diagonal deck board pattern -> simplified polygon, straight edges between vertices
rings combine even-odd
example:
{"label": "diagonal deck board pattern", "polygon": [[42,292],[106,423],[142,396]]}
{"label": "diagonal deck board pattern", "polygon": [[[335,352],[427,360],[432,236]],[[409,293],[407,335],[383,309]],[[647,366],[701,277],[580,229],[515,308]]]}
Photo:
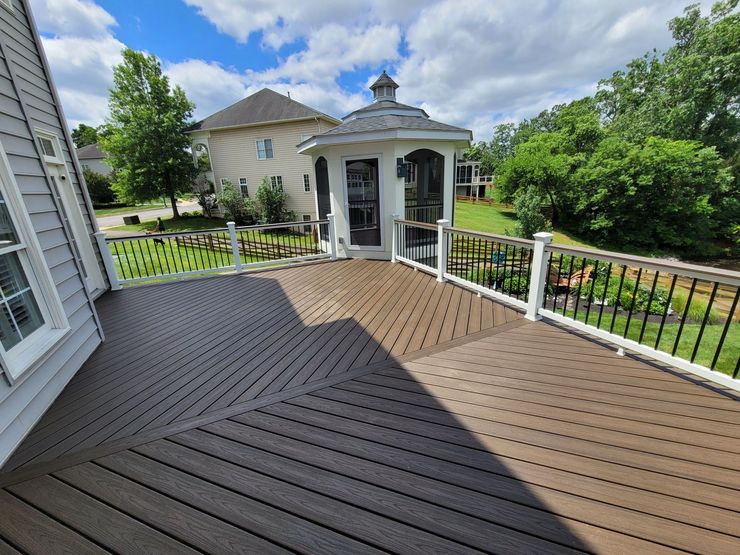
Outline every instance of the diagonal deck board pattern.
{"label": "diagonal deck board pattern", "polygon": [[5,513],[0,522],[0,547],[35,553],[47,553],[50,545],[76,552],[226,552],[419,553],[423,552],[590,553],[733,553],[740,547],[737,517],[740,507],[740,410],[735,400],[553,326],[541,322],[507,326],[409,358],[390,357],[371,371],[294,396],[78,464],[64,466],[0,490]]}
{"label": "diagonal deck board pattern", "polygon": [[437,283],[433,277],[404,266],[375,261],[353,260],[327,264],[316,264],[265,272],[135,288],[109,294],[97,303],[107,340],[85,364],[4,468],[10,470],[117,440],[342,373],[491,328],[522,317],[519,313],[449,284]]}

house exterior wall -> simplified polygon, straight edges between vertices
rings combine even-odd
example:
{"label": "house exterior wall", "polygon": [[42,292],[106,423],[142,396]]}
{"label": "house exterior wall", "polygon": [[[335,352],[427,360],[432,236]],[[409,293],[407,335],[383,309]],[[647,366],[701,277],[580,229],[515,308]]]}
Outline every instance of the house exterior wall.
{"label": "house exterior wall", "polygon": [[[282,175],[283,187],[288,196],[287,208],[295,213],[298,220],[304,215],[310,215],[313,220],[317,218],[317,210],[315,196],[315,174],[310,157],[298,154],[296,147],[306,137],[326,131],[335,125],[327,121],[311,119],[259,126],[254,126],[194,133],[193,143],[201,142],[207,144],[212,168],[212,175],[208,177],[213,181],[216,191],[220,191],[222,179],[227,178],[238,188],[240,178],[246,178],[250,198],[254,196],[264,176]],[[274,159],[258,160],[256,141],[265,138],[272,139]],[[304,192],[303,174],[308,174],[310,178],[311,192]]]}
{"label": "house exterior wall", "polygon": [[79,174],[79,167],[69,141],[69,136],[28,6],[24,0],[13,0],[12,10],[0,5],[0,142],[7,156],[8,166],[23,202],[69,323],[69,331],[41,358],[10,385],[7,374],[0,376],[0,467],[29,431],[70,379],[101,341],[103,336],[92,299],[94,294],[86,289],[81,270],[70,244],[71,231],[60,216],[59,196],[53,189],[35,134],[36,127],[52,133],[59,138],[68,177],[63,184],[72,189],[89,234],[97,230],[90,216],[91,208]]}
{"label": "house exterior wall", "polygon": [[97,173],[107,176],[112,172],[112,168],[104,162],[104,159],[100,158],[94,158],[89,159],[80,159],[80,165],[83,170],[88,169]]}
{"label": "house exterior wall", "polygon": [[[392,250],[392,231],[393,214],[403,218],[405,210],[404,178],[396,177],[396,158],[400,158],[418,149],[431,149],[445,156],[443,206],[443,214],[445,219],[451,220],[454,207],[454,157],[456,150],[454,142],[438,141],[415,141],[397,140],[341,145],[335,145],[318,150],[311,155],[312,165],[322,156],[327,160],[331,206],[336,218],[336,227],[339,240],[338,255],[343,257],[391,260]],[[349,158],[366,156],[370,158],[380,156],[380,199],[382,220],[381,229],[382,244],[381,248],[371,247],[358,248],[350,246],[344,167],[344,162]]]}

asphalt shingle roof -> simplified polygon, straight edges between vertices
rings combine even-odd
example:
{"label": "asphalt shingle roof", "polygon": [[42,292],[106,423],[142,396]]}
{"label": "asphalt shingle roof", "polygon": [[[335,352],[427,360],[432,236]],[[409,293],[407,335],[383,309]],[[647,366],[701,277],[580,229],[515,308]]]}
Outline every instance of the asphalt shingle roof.
{"label": "asphalt shingle roof", "polygon": [[286,120],[316,117],[329,117],[329,116],[291,99],[270,89],[265,88],[206,118],[190,127],[187,131],[194,131]]}
{"label": "asphalt shingle roof", "polygon": [[347,121],[336,127],[326,131],[323,135],[333,135],[394,129],[407,129],[430,130],[453,131],[468,131],[468,130],[432,120],[417,116],[391,115],[381,115],[377,116],[358,118]]}
{"label": "asphalt shingle roof", "polygon": [[104,158],[107,156],[99,149],[97,144],[90,144],[77,149],[77,155],[78,159],[99,159]]}

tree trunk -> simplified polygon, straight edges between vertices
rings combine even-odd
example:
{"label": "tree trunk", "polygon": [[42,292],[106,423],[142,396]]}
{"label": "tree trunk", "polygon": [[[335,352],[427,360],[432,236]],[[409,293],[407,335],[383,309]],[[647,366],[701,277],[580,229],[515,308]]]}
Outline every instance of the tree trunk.
{"label": "tree trunk", "polygon": [[169,198],[170,198],[171,205],[173,214],[173,218],[177,219],[181,217],[178,211],[177,204],[177,200],[176,196],[174,192],[170,192]]}

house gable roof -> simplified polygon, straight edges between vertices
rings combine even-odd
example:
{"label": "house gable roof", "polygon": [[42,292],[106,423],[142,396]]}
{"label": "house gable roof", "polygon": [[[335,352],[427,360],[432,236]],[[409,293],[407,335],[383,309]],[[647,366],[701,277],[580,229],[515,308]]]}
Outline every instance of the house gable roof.
{"label": "house gable roof", "polygon": [[86,159],[102,159],[106,157],[106,154],[102,152],[99,148],[97,144],[91,144],[82,147],[76,150],[77,154],[77,158],[81,160]]}
{"label": "house gable roof", "polygon": [[340,123],[337,119],[316,110],[265,87],[259,91],[204,119],[188,128],[187,132],[251,125],[288,120],[294,120],[319,117],[335,123]]}

